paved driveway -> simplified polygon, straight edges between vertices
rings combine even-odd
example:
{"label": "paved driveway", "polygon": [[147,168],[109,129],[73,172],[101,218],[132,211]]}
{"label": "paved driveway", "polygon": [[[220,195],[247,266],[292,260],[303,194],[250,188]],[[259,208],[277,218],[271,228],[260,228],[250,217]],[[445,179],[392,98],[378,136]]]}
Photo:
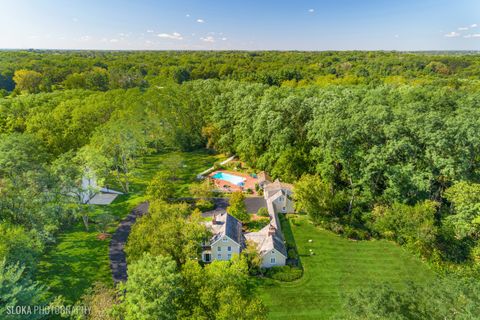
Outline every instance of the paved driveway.
{"label": "paved driveway", "polygon": [[123,282],[127,280],[127,272],[126,255],[124,251],[125,244],[128,238],[132,226],[135,222],[137,218],[147,212],[149,204],[145,202],[134,208],[126,218],[120,222],[119,226],[112,237],[109,246],[109,250],[110,266],[112,271],[112,275],[114,283]]}

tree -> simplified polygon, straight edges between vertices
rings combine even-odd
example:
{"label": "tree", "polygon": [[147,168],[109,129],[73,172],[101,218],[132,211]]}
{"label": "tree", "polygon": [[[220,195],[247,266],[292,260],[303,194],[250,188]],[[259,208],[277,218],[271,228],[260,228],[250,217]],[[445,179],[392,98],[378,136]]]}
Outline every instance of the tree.
{"label": "tree", "polygon": [[119,113],[115,118],[108,122],[97,130],[91,140],[91,146],[99,151],[103,158],[108,160],[108,164],[111,169],[113,175],[126,193],[130,192],[129,191],[130,178],[133,170],[136,166],[138,157],[148,152],[147,143],[142,126],[140,121],[134,121],[135,116],[128,112],[124,113]]}
{"label": "tree", "polygon": [[456,319],[461,320],[476,319],[480,311],[480,286],[475,279],[450,277],[434,279],[426,283],[420,283],[408,282],[405,289],[399,289],[388,283],[373,285],[348,294],[346,300],[345,309],[348,319],[384,319],[407,320],[440,319]]}
{"label": "tree", "polygon": [[98,231],[103,234],[107,233],[108,229],[113,226],[117,219],[114,215],[108,213],[104,213],[95,217],[95,223]]}
{"label": "tree", "polygon": [[146,192],[147,197],[152,200],[157,200],[166,201],[170,200],[174,197],[175,193],[175,188],[174,184],[172,180],[172,176],[169,172],[165,171],[158,171],[155,175],[147,187]]}
{"label": "tree", "polygon": [[40,89],[40,85],[42,81],[42,74],[38,72],[30,70],[21,69],[15,71],[13,78],[16,84],[15,88],[22,92],[24,91],[28,93],[37,93]]}
{"label": "tree", "polygon": [[193,197],[201,199],[206,200],[213,197],[214,193],[214,188],[210,180],[208,179],[204,179],[204,180],[198,183],[194,183],[189,186],[189,189],[190,193]]}
{"label": "tree", "polygon": [[302,211],[308,214],[312,220],[318,222],[327,220],[336,217],[340,217],[342,214],[342,210],[345,206],[346,200],[342,192],[333,192],[333,188],[330,184],[323,180],[317,175],[304,175],[294,185],[294,191],[293,195],[295,202],[296,211]]}
{"label": "tree", "polygon": [[245,203],[245,198],[244,194],[240,191],[236,191],[231,194],[229,201],[229,207],[227,208],[227,212],[239,220],[243,222],[248,222],[250,218],[250,216],[247,211]]}
{"label": "tree", "polygon": [[89,313],[84,313],[74,314],[71,318],[78,320],[113,320],[117,318],[114,315],[114,308],[116,304],[116,294],[115,289],[110,287],[105,284],[97,281],[94,285],[85,292],[77,303],[77,306],[89,308]]}
{"label": "tree", "polygon": [[246,248],[240,253],[244,256],[248,266],[249,273],[252,275],[257,275],[260,271],[262,264],[262,258],[258,250],[257,244],[251,240],[250,239],[247,243]]}
{"label": "tree", "polygon": [[372,229],[379,233],[383,236],[387,238],[396,240],[398,243],[403,244],[419,252],[424,256],[429,256],[432,252],[435,246],[436,238],[438,231],[435,222],[435,216],[438,207],[438,203],[428,200],[412,206],[404,204],[395,203],[390,207],[380,206],[376,206],[372,212],[371,216],[372,224]]}
{"label": "tree", "polygon": [[192,212],[187,204],[170,204],[160,201],[154,201],[150,203],[149,213],[138,219],[132,229],[125,249],[129,263],[138,260],[145,251],[155,256],[162,255],[172,257],[179,267],[189,259],[194,259],[199,257],[201,253],[201,242],[208,237],[208,233],[202,221],[201,213],[196,210]]}
{"label": "tree", "polygon": [[463,181],[455,184],[453,186],[446,190],[444,196],[451,204],[451,214],[445,218],[445,221],[452,224],[457,238],[462,239],[466,237],[471,237],[478,238],[480,230],[480,184]]}
{"label": "tree", "polygon": [[120,292],[125,291],[123,302],[120,307],[126,320],[138,320],[176,319],[177,311],[176,300],[182,295],[181,282],[181,276],[176,270],[176,264],[171,258],[162,256],[154,256],[148,253],[144,253],[140,259],[130,264],[128,271],[128,279],[125,284],[120,286]]}
{"label": "tree", "polygon": [[19,264],[7,265],[6,260],[0,260],[0,315],[2,315],[2,319],[9,320],[14,320],[23,319],[27,320],[35,319],[39,319],[43,317],[43,315],[39,314],[12,315],[7,312],[7,308],[14,306],[46,306],[48,302],[47,293],[46,289],[37,282],[32,282],[24,273],[25,267],[20,266]]}
{"label": "tree", "polygon": [[0,261],[4,260],[9,264],[21,263],[29,274],[36,266],[36,261],[43,249],[43,245],[34,232],[27,233],[23,227],[12,225],[10,226],[4,223],[0,223]]}
{"label": "tree", "polygon": [[177,153],[174,153],[170,155],[165,159],[164,159],[162,163],[165,167],[167,171],[171,173],[172,177],[174,180],[178,179],[179,170],[184,166],[184,161],[182,156]]}
{"label": "tree", "polygon": [[206,266],[202,269],[196,261],[188,261],[182,269],[183,287],[185,288],[184,293],[180,301],[182,306],[182,315],[184,318],[207,319],[258,319],[256,320],[266,319],[267,315],[267,310],[261,301],[254,295],[253,288],[249,284],[248,267],[245,259],[237,257],[229,261],[216,261]]}

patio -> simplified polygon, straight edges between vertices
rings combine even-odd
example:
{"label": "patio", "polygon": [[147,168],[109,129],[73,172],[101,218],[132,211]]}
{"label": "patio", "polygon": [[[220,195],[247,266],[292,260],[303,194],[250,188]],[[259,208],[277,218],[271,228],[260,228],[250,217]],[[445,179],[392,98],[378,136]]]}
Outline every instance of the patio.
{"label": "patio", "polygon": [[[254,193],[251,193],[256,195],[255,186],[258,182],[258,179],[251,176],[247,174],[233,171],[225,170],[217,170],[207,175],[214,183],[217,188],[222,191],[226,192],[245,191],[249,189]],[[244,183],[242,187],[238,185],[222,179],[213,178],[214,175],[221,172],[244,178]]]}

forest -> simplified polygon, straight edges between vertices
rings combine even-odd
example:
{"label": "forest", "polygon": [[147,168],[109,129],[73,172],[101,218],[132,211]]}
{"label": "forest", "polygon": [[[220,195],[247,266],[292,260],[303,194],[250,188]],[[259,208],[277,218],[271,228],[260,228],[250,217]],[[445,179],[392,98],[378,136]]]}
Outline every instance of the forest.
{"label": "forest", "polygon": [[[352,240],[386,239],[397,243],[421,259],[443,277],[435,282],[440,296],[430,297],[427,289],[412,284],[403,292],[387,286],[371,287],[352,294],[346,307],[352,318],[422,319],[425,306],[433,301],[439,306],[461,291],[465,298],[460,319],[473,319],[480,303],[480,288],[476,284],[480,269],[480,60],[479,54],[435,52],[171,52],[57,51],[0,51],[0,313],[6,308],[3,299],[28,304],[50,304],[56,301],[37,277],[37,260],[65,229],[88,216],[88,208],[81,203],[78,181],[88,173],[129,193],[134,171],[147,155],[173,151],[190,151],[206,148],[228,155],[236,155],[251,167],[269,172],[271,176],[293,184],[297,212],[304,214],[316,225]],[[127,294],[114,310],[112,317],[135,319],[135,301],[142,301],[165,319],[207,318],[224,319],[233,313],[240,319],[263,319],[265,305],[249,298],[252,292],[247,277],[250,261],[242,258],[228,266],[210,266],[203,269],[188,259],[201,232],[186,224],[179,252],[144,247],[141,236],[130,244],[134,266],[132,280],[126,283]],[[221,286],[208,290],[201,277],[215,278],[225,274],[236,292],[225,290],[224,295],[244,306],[235,310],[224,310],[208,303],[211,296],[198,297],[199,290],[218,297]],[[167,219],[197,219],[183,204],[165,204],[158,196],[152,196],[151,218],[161,225]],[[113,302],[113,289],[96,285],[85,300],[92,304]],[[154,303],[142,295],[140,288],[154,282],[172,289]],[[395,296],[412,308],[408,312],[400,305],[390,310],[378,309],[383,300]],[[162,276],[153,280],[144,277],[155,269]],[[414,303],[406,299],[413,295],[422,296]],[[192,310],[193,305],[203,305],[203,310]]]}

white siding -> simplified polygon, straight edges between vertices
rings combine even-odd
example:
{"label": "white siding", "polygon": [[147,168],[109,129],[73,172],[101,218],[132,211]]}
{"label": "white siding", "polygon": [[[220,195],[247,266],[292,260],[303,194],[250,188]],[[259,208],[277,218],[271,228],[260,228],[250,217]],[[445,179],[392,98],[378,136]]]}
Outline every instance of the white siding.
{"label": "white siding", "polygon": [[[229,260],[229,255],[228,257],[229,253],[231,255],[230,259],[234,254],[239,254],[240,252],[240,245],[235,242],[229,238],[228,237],[224,237],[211,245],[212,259],[213,260]],[[230,247],[230,251],[228,250]],[[226,239],[226,241],[223,240]]]}
{"label": "white siding", "polygon": [[[275,266],[284,266],[286,263],[286,259],[281,253],[276,250],[272,250],[264,255],[263,257],[262,266],[264,268],[269,268]],[[276,260],[273,264],[272,262],[272,258]]]}

